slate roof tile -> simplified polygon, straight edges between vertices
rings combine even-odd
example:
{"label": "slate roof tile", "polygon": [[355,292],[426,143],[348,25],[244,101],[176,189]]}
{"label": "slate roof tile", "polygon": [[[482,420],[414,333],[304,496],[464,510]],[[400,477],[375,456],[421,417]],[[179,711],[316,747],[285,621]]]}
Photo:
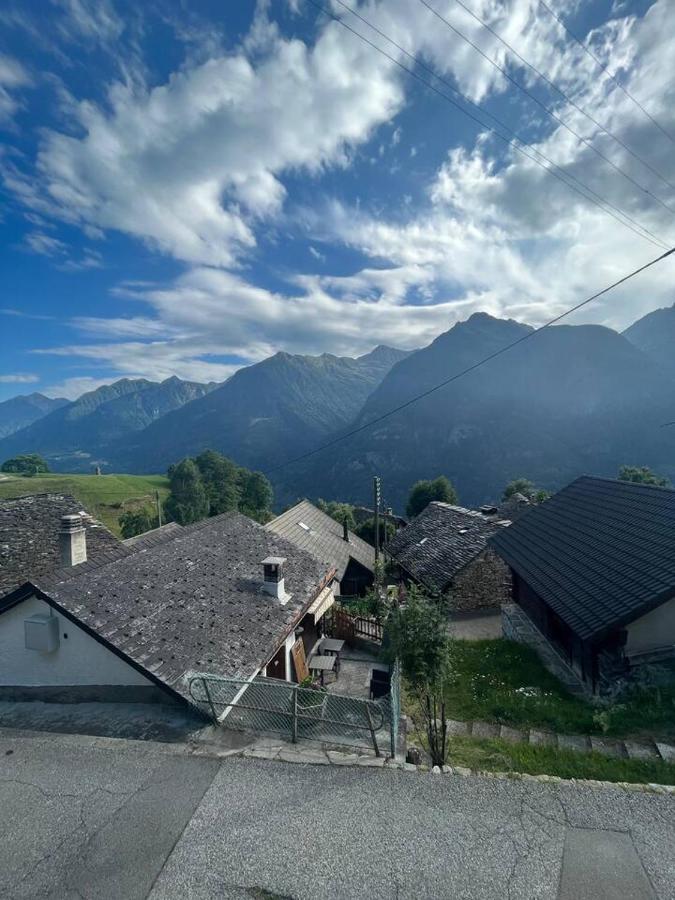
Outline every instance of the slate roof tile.
{"label": "slate roof tile", "polygon": [[435,591],[445,591],[454,577],[470,562],[486,549],[489,537],[502,528],[495,517],[487,517],[476,511],[434,500],[406,527],[397,533],[388,545],[388,553],[415,579]]}
{"label": "slate roof tile", "polygon": [[[0,501],[0,597],[10,592],[33,575],[42,575],[61,566],[58,534],[61,517],[68,514],[76,514],[84,511],[81,503],[70,495],[61,493],[41,493]],[[88,560],[106,557],[110,549],[117,550],[121,542],[101,523],[93,519],[85,522]]]}
{"label": "slate roof tile", "polygon": [[[31,579],[32,583],[84,624],[106,638],[124,654],[189,699],[189,694],[183,676],[188,672],[206,669],[215,675],[249,677],[272,656],[287,633],[334,573],[333,568],[239,513],[228,513],[174,531],[172,538],[146,545],[141,541],[129,547],[120,544],[117,556],[106,562],[96,561]],[[290,598],[285,605],[262,591],[262,559],[270,555],[286,557],[285,586]]]}
{"label": "slate roof tile", "polygon": [[489,543],[523,579],[581,639],[589,639],[611,627],[631,621],[675,593],[675,490],[583,475],[542,504],[530,509],[509,528],[494,535]]}
{"label": "slate roof tile", "polygon": [[374,570],[374,547],[349,530],[349,542],[344,542],[344,526],[306,500],[303,500],[268,523],[265,528],[285,538],[301,548],[311,552],[337,568],[338,580],[342,580],[351,557],[371,572]]}

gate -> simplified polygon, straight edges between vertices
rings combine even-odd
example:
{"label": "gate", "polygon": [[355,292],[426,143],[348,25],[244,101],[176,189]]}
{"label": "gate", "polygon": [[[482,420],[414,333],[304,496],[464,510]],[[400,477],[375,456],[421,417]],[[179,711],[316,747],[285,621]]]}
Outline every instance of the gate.
{"label": "gate", "polygon": [[208,674],[195,674],[188,680],[191,698],[222,727],[279,734],[290,741],[310,740],[333,745],[372,748],[377,756],[381,756],[382,750],[394,752],[398,730],[398,713],[393,707],[391,695],[381,698],[376,701],[359,699],[329,692],[321,689],[303,688],[296,684],[267,677],[258,677],[251,681],[233,678],[223,678]]}

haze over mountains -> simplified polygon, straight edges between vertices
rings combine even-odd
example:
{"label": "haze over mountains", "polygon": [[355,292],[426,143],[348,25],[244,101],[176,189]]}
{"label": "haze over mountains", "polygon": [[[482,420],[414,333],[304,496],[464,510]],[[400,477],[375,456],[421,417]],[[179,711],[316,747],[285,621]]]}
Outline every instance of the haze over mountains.
{"label": "haze over mountains", "polygon": [[[622,463],[649,465],[675,480],[675,428],[660,427],[675,418],[675,366],[668,350],[668,327],[675,338],[674,308],[650,314],[622,334],[597,325],[559,326],[547,329],[452,384],[324,452],[273,474],[279,504],[303,495],[358,501],[368,500],[373,473],[383,477],[387,502],[400,508],[410,486],[416,479],[444,474],[456,483],[462,503],[473,504],[495,499],[509,480],[522,474],[553,490],[582,473],[614,476]],[[381,346],[361,358],[294,356],[284,352],[241,370],[222,385],[198,385],[171,379],[161,384],[124,380],[89,394],[0,441],[0,460],[19,452],[42,452],[56,470],[89,471],[99,462],[104,471],[157,472],[186,455],[211,447],[230,456],[239,464],[264,471],[378,417],[531,331],[528,325],[479,313],[450,329],[426,347],[410,353]]]}
{"label": "haze over mountains", "polygon": [[31,424],[59,407],[66,405],[69,401],[63,398],[51,399],[40,393],[35,392],[30,394],[17,396],[0,403],[0,438],[3,438]]}

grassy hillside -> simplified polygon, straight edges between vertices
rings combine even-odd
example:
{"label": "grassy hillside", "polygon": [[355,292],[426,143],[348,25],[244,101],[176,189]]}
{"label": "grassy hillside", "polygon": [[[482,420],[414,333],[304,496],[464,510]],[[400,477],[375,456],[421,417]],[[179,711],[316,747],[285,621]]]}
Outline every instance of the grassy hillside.
{"label": "grassy hillside", "polygon": [[48,492],[67,493],[75,496],[90,513],[99,519],[115,533],[119,535],[118,518],[125,509],[154,503],[157,490],[162,502],[168,494],[168,479],[163,475],[99,475],[44,474],[31,477],[0,475],[0,500],[30,494]]}

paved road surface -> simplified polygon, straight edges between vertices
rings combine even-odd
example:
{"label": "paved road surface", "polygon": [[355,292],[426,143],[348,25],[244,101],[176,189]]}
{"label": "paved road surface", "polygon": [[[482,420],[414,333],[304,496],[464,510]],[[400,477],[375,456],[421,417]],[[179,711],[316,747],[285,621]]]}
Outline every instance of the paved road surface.
{"label": "paved road surface", "polygon": [[495,898],[582,900],[675,900],[675,798],[607,790],[325,766],[305,766],[237,758],[221,759],[181,755],[153,744],[121,741],[114,750],[96,745],[96,740],[46,734],[33,740],[0,733],[0,898],[12,898],[179,900],[209,898],[243,900],[286,897],[326,900],[330,898]]}

